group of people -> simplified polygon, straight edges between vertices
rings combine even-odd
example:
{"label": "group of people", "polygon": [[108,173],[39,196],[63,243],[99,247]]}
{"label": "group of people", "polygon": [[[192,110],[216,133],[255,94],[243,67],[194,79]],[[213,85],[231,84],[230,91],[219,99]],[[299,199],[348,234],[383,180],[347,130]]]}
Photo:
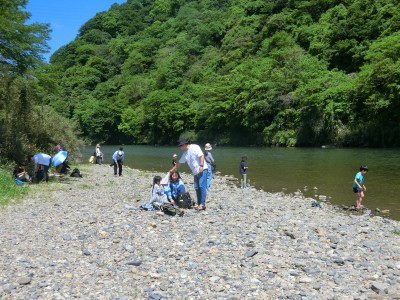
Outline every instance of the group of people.
{"label": "group of people", "polygon": [[186,188],[184,184],[178,171],[176,169],[173,173],[168,173],[164,179],[160,176],[155,176],[153,179],[153,183],[151,191],[150,200],[148,204],[156,209],[159,208],[163,204],[169,202],[175,205],[179,199],[180,195],[182,195],[186,192]]}
{"label": "group of people", "polygon": [[[123,164],[125,154],[123,150],[123,147],[121,147],[113,153],[112,158],[112,162],[109,166],[114,167],[114,176],[122,176]],[[95,150],[89,159],[90,164],[91,163],[98,164],[102,164],[104,158],[104,154],[101,152],[100,148],[100,144],[96,144]]]}
{"label": "group of people", "polygon": [[[169,171],[167,177],[163,179],[159,176],[154,176],[149,205],[157,207],[166,202],[175,203],[180,195],[187,191],[179,173],[178,169],[182,164],[187,163],[192,172],[197,201],[196,210],[206,210],[206,204],[207,192],[211,187],[211,183],[216,166],[215,161],[211,152],[212,148],[210,143],[206,144],[203,152],[199,145],[190,143],[184,139],[178,140],[178,147],[183,151],[179,160],[178,155],[174,154],[172,160],[172,167]],[[52,162],[52,156],[45,153],[38,153],[33,155],[28,155],[28,162],[22,162],[17,165],[13,172],[13,176],[17,182],[38,182],[42,180],[49,181],[49,172]],[[359,172],[355,176],[353,184],[353,190],[356,195],[356,200],[355,205],[356,209],[360,209],[364,208],[362,202],[365,196],[366,188],[364,184],[364,177],[368,170],[367,165],[362,165]],[[111,166],[114,166],[114,176],[122,176],[123,163],[125,154],[122,147],[121,147],[113,153]],[[241,177],[241,189],[248,188],[247,177],[247,157],[245,154],[241,159],[239,170]],[[66,158],[56,166],[56,172],[63,174],[67,173],[69,169],[68,160]],[[100,150],[100,144],[97,144],[93,155],[95,164],[102,164],[103,158],[103,154]],[[33,177],[28,174],[27,167],[29,162],[34,162]],[[55,148],[55,156],[65,149],[58,143]]]}
{"label": "group of people", "polygon": [[[29,155],[26,162],[20,162],[16,167],[13,172],[13,176],[17,183],[38,183],[43,180],[48,182],[49,178],[49,170],[52,166],[52,162],[59,162],[55,167],[57,173],[62,174],[66,174],[70,168],[67,158],[67,153],[59,143],[54,147],[55,153],[53,157],[51,155],[44,153],[38,153],[33,155]],[[34,163],[33,173],[31,177],[27,169],[29,163]],[[62,156],[62,160],[59,160],[60,153]]]}
{"label": "group of people", "polygon": [[195,209],[200,211],[206,209],[207,190],[211,188],[212,175],[216,165],[213,157],[211,153],[212,147],[209,143],[206,144],[204,153],[199,145],[190,143],[184,139],[178,140],[178,146],[182,152],[181,156],[178,160],[178,155],[174,153],[172,160],[172,167],[164,179],[160,176],[156,176],[153,178],[153,182],[150,199],[149,203],[143,204],[146,209],[150,208],[149,205],[153,207],[159,207],[164,203],[169,202],[173,204],[177,201],[180,195],[186,192],[185,186],[180,176],[178,169],[181,165],[187,163],[192,172],[194,181],[194,185],[197,201],[197,205],[194,206]]}

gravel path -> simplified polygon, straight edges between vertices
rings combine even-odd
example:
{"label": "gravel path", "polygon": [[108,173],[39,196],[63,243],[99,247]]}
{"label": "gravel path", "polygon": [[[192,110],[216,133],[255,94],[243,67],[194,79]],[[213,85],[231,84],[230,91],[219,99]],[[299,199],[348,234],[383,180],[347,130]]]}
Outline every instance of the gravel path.
{"label": "gravel path", "polygon": [[[171,217],[158,212],[141,211],[137,207],[148,200],[153,176],[164,174],[124,168],[123,177],[114,177],[112,169],[105,165],[82,165],[83,178],[66,178],[28,187],[33,190],[23,201],[0,209],[0,299],[233,299],[400,299],[400,222],[366,215],[347,215],[326,204],[320,208],[311,206],[313,200],[298,194],[292,196],[267,193],[253,188],[242,190],[232,183],[231,178],[216,176],[209,193],[206,211],[186,210],[183,217]],[[182,174],[190,194],[195,197],[191,174]]]}

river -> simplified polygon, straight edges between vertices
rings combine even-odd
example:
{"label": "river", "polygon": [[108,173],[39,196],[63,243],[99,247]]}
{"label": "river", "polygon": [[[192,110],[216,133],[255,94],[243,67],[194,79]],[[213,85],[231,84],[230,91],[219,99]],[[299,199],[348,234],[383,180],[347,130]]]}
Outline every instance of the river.
{"label": "river", "polygon": [[[331,149],[313,148],[299,148],[215,147],[211,151],[216,161],[218,171],[225,175],[233,175],[239,178],[239,165],[242,155],[246,154],[248,158],[248,176],[251,185],[269,192],[280,192],[291,193],[300,190],[306,196],[318,199],[320,195],[327,196],[329,202],[333,204],[350,206],[354,203],[355,195],[352,190],[352,185],[355,175],[361,164],[365,164],[370,168],[365,177],[365,184],[367,188],[365,194],[364,205],[375,213],[375,209],[388,210],[390,219],[400,220],[400,151],[396,149],[383,149],[335,148]],[[125,165],[139,169],[157,171],[162,175],[168,171],[171,166],[172,156],[176,152],[180,157],[181,151],[176,147],[124,146],[125,158]],[[101,150],[105,156],[105,163],[110,163],[112,154],[121,146],[102,145]],[[94,150],[93,146],[84,148],[82,152],[86,160]],[[191,172],[185,164],[180,171]]]}

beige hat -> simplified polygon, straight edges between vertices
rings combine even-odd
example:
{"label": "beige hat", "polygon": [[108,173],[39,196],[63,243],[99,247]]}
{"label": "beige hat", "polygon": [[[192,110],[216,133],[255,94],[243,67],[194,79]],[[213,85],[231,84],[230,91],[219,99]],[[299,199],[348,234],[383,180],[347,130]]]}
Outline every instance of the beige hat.
{"label": "beige hat", "polygon": [[173,154],[173,157],[177,157],[178,155],[177,154]]}
{"label": "beige hat", "polygon": [[97,143],[96,148],[100,148],[100,144],[98,144]]}
{"label": "beige hat", "polygon": [[212,147],[210,143],[206,143],[208,144],[205,144],[205,150],[208,151],[212,150]]}

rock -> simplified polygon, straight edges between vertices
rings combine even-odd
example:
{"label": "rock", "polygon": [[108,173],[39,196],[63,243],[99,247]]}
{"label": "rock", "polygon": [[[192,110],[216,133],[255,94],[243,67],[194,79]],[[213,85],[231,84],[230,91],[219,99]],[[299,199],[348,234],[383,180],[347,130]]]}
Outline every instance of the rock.
{"label": "rock", "polygon": [[296,238],[294,234],[292,232],[284,231],[285,235],[289,236],[291,239],[295,239]]}
{"label": "rock", "polygon": [[[0,298],[9,299],[110,299],[114,300],[143,299],[331,299],[370,299],[381,298],[396,299],[400,284],[400,264],[397,258],[400,251],[399,235],[393,233],[400,228],[398,221],[367,215],[345,213],[326,203],[321,210],[310,206],[315,200],[299,194],[268,193],[252,188],[244,190],[237,187],[236,182],[215,175],[209,194],[206,214],[187,209],[183,218],[171,218],[158,211],[143,211],[135,209],[129,203],[139,206],[148,200],[152,178],[161,172],[148,172],[126,168],[123,179],[113,176],[107,165],[81,165],[87,176],[77,179],[65,178],[67,184],[46,185],[46,202],[39,190],[32,189],[17,203],[3,207],[0,211],[1,224],[0,229]],[[192,174],[180,173],[189,192],[195,197]],[[25,275],[30,283],[19,282]]]}
{"label": "rock", "polygon": [[139,266],[143,263],[142,262],[141,260],[135,260],[137,261],[133,261],[127,262],[127,265]]}
{"label": "rock", "polygon": [[21,285],[27,285],[31,283],[32,277],[28,276],[26,276],[18,278],[17,283]]}
{"label": "rock", "polygon": [[388,291],[389,286],[386,284],[378,282],[375,282],[371,284],[371,289],[377,293],[380,294],[389,292]]}
{"label": "rock", "polygon": [[251,250],[249,251],[247,251],[244,255],[245,258],[247,258],[255,256],[258,252],[259,251]]}

